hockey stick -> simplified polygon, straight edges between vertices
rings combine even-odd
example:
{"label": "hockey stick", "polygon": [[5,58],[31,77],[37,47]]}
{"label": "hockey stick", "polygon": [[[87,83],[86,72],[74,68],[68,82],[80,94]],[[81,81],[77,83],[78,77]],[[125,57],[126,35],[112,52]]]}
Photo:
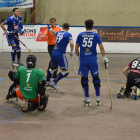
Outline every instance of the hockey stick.
{"label": "hockey stick", "polygon": [[74,62],[73,57],[74,56],[71,56],[72,58],[73,65],[75,73],[76,76],[77,74],[77,73]]}
{"label": "hockey stick", "polygon": [[111,101],[111,105],[110,110],[112,110],[113,103],[112,98],[112,94],[111,93],[109,80],[107,68],[107,63],[105,63],[106,77],[107,75],[108,84],[109,92]]}
{"label": "hockey stick", "polygon": [[32,56],[32,52],[20,39],[15,35],[14,35],[16,39],[20,41],[23,45],[26,49],[27,47],[27,49],[31,54]]}

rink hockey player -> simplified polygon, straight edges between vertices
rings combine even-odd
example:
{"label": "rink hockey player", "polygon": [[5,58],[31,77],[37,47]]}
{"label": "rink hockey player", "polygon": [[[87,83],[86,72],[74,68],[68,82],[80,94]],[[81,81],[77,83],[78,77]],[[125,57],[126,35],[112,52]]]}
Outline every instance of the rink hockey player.
{"label": "rink hockey player", "polygon": [[[58,31],[57,33],[49,28],[48,27],[48,31],[52,32],[56,37],[56,41],[55,46],[52,53],[51,58],[51,67],[47,73],[46,81],[46,85],[47,87],[50,86],[54,89],[54,92],[59,92],[60,88],[57,86],[57,82],[63,78],[68,76],[69,75],[68,66],[68,61],[66,57],[66,50],[68,43],[70,43],[70,47],[71,49],[70,54],[73,55],[73,51],[74,45],[72,40],[72,36],[69,32],[68,34],[69,26],[69,24],[68,23],[64,23],[62,29],[64,30],[62,31]],[[55,71],[57,70],[58,65],[59,65],[61,70],[62,70],[56,77],[53,81],[54,82],[50,82],[50,79]]]}
{"label": "rink hockey player", "polygon": [[[25,105],[21,105],[21,108],[23,112],[26,112],[34,110],[38,108],[39,111],[43,111],[46,107],[48,102],[49,95],[46,95],[45,92],[45,84],[46,82],[44,76],[45,76],[44,72],[40,69],[35,68],[37,60],[35,56],[33,55],[29,55],[26,60],[27,66],[28,67],[24,67],[24,66],[18,68],[17,73],[12,70],[9,73],[9,78],[14,82],[9,89],[9,91],[5,99],[8,100],[11,98],[17,97],[21,99],[21,100],[25,100]],[[39,96],[40,94],[40,99],[39,101]],[[39,92],[39,95],[38,94]]]}
{"label": "rink hockey player", "polygon": [[[81,83],[84,93],[83,104],[87,106],[88,106],[92,105],[90,103],[89,89],[88,82],[88,73],[90,69],[90,71],[93,79],[92,81],[95,89],[96,95],[96,106],[101,105],[100,88],[100,83],[98,65],[97,57],[96,46],[98,42],[98,46],[99,45],[103,60],[103,63],[106,63],[108,66],[108,60],[105,55],[104,47],[103,47],[101,39],[98,33],[96,33],[92,31],[94,22],[92,22],[94,21],[90,19],[85,21],[85,25],[86,31],[79,34],[77,38],[75,50],[76,54],[80,60],[79,71],[78,70],[78,75],[81,75]],[[79,51],[79,47],[80,49],[80,54]]]}
{"label": "rink hockey player", "polygon": [[[21,50],[19,42],[15,36],[19,37],[18,36],[18,34],[19,32],[22,36],[24,33],[24,31],[22,22],[22,18],[19,14],[19,12],[18,8],[14,8],[13,11],[13,15],[11,16],[2,23],[1,24],[2,29],[5,31],[6,31],[6,36],[8,44],[8,45],[12,47],[11,56],[12,60],[12,64],[11,64],[13,69],[18,67],[22,65],[23,65],[23,64],[21,60]],[[16,54],[17,56],[17,63],[15,60]],[[7,29],[6,30],[5,25],[7,25]]]}
{"label": "rink hockey player", "polygon": [[[139,95],[140,81],[140,58],[137,59],[135,59],[128,64],[124,69],[123,72],[124,74],[127,78],[126,87],[125,87],[122,85],[120,90],[118,91],[117,96],[119,98],[124,97],[128,97],[132,96],[136,101]],[[133,88],[134,93],[131,94],[132,90]]]}

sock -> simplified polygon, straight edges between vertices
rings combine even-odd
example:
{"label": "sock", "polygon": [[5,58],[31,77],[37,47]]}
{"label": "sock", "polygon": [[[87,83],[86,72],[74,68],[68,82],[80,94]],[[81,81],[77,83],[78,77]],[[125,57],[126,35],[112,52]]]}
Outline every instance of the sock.
{"label": "sock", "polygon": [[60,72],[53,81],[54,82],[56,83],[64,77],[64,75]]}
{"label": "sock", "polygon": [[47,74],[46,81],[50,81],[51,77],[52,77],[52,73],[48,70]]}
{"label": "sock", "polygon": [[85,96],[85,97],[89,97],[89,86],[85,87],[83,89]]}
{"label": "sock", "polygon": [[13,62],[15,62],[16,53],[15,52],[11,52],[12,63]]}
{"label": "sock", "polygon": [[95,87],[96,96],[100,96],[100,87]]}
{"label": "sock", "polygon": [[20,60],[21,58],[21,51],[17,51],[17,60]]}
{"label": "sock", "polygon": [[[94,86],[96,94],[96,96],[100,96],[100,86]],[[100,80],[95,80],[94,83],[94,85],[99,84],[100,84]]]}

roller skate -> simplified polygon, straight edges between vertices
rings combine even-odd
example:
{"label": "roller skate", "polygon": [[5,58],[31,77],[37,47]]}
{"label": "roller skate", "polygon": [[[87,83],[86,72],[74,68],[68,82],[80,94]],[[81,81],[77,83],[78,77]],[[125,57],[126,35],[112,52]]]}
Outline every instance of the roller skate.
{"label": "roller skate", "polygon": [[51,89],[54,90],[55,94],[57,91],[58,93],[60,89],[55,82],[51,82],[50,85],[51,85]]}
{"label": "roller skate", "polygon": [[35,110],[38,108],[38,103],[36,102],[30,102],[29,99],[25,99],[25,105],[22,105],[21,108],[22,112],[27,112]]}
{"label": "roller skate", "polygon": [[51,88],[51,81],[46,81],[45,87],[47,91],[48,90]]}
{"label": "roller skate", "polygon": [[5,102],[9,102],[9,98],[10,99],[16,98],[15,97],[11,95],[11,91],[9,94],[8,92],[8,95],[3,99],[7,101]]}
{"label": "roller skate", "polygon": [[15,63],[17,62],[12,62],[11,67],[11,69],[13,69],[17,70],[19,68],[19,64]]}
{"label": "roller skate", "polygon": [[119,98],[124,97],[124,92],[126,87],[125,87],[122,85],[120,90],[118,91],[117,96]]}
{"label": "roller skate", "polygon": [[139,91],[137,87],[135,85],[133,88],[132,86],[133,93],[131,93],[132,98],[135,100],[139,99],[138,98]]}
{"label": "roller skate", "polygon": [[19,59],[17,62],[18,65],[19,63],[19,67],[22,66],[24,66],[23,62]]}
{"label": "roller skate", "polygon": [[84,97],[83,100],[83,106],[90,107],[91,105],[90,101],[90,97]]}
{"label": "roller skate", "polygon": [[96,106],[101,106],[101,97],[100,96],[96,96]]}

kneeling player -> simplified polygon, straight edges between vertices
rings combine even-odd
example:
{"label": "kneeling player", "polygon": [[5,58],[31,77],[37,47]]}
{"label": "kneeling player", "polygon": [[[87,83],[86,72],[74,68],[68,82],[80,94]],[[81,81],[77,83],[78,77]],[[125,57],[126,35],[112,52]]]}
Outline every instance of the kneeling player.
{"label": "kneeling player", "polygon": [[[49,95],[45,95],[45,83],[44,72],[40,69],[35,68],[37,60],[35,56],[33,55],[29,55],[26,60],[27,66],[28,67],[19,67],[17,73],[11,70],[9,73],[9,76],[12,81],[14,81],[14,82],[9,89],[8,95],[6,97],[7,100],[9,100],[9,98],[17,97],[21,99],[21,100],[25,100],[26,104],[21,106],[22,111],[25,112],[31,111],[37,109],[37,107],[39,111],[43,111],[46,107],[48,102]],[[40,94],[40,102],[39,100],[39,96]],[[39,92],[39,95],[38,94]]]}
{"label": "kneeling player", "polygon": [[[117,94],[117,96],[118,98],[123,97],[130,97],[128,96],[132,95],[135,100],[138,98],[138,94],[140,93],[138,93],[140,86],[140,58],[136,59],[135,59],[126,66],[123,71],[124,75],[127,77],[126,87],[122,86],[120,90]],[[134,91],[134,93],[133,94],[130,94],[132,91],[133,86],[135,86]]]}

